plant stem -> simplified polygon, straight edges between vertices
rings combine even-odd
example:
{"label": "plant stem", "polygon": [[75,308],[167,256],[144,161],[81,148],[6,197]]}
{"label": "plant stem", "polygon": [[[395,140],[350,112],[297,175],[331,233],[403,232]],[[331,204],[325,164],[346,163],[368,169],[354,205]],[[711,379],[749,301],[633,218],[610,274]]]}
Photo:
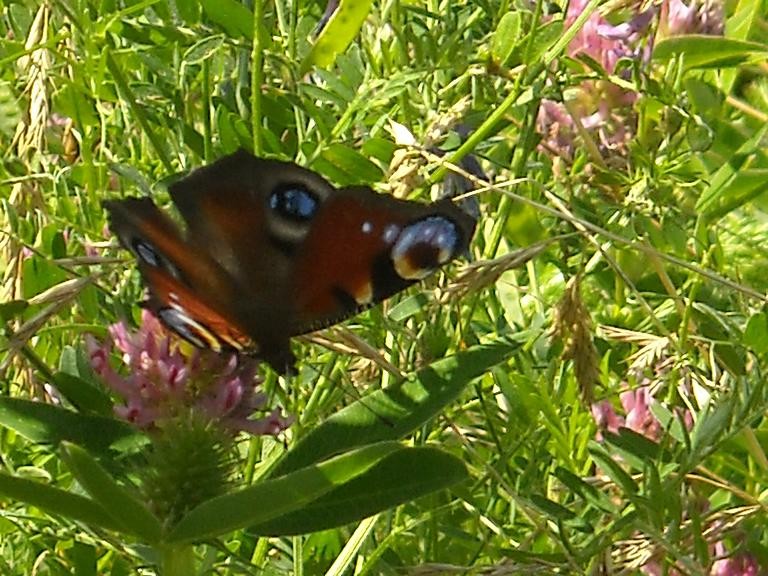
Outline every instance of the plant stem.
{"label": "plant stem", "polygon": [[161,568],[160,573],[163,576],[192,576],[196,573],[195,568],[193,545],[177,545],[175,546],[166,546],[161,549]]}
{"label": "plant stem", "polygon": [[253,8],[254,18],[253,40],[251,58],[252,69],[251,74],[251,121],[253,145],[253,150],[256,155],[262,154],[262,98],[261,91],[264,79],[263,63],[264,65],[263,53],[265,48],[264,25],[264,0],[255,0]]}

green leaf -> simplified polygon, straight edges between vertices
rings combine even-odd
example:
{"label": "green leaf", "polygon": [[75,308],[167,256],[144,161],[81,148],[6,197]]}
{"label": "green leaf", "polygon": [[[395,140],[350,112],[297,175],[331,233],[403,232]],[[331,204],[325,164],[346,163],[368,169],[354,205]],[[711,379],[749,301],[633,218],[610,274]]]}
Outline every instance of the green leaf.
{"label": "green leaf", "polygon": [[300,76],[308,73],[313,66],[328,67],[335,61],[337,56],[345,51],[360,30],[373,4],[373,0],[341,0],[338,7],[316,40],[310,51],[302,61],[299,72]]}
{"label": "green leaf", "polygon": [[383,164],[388,165],[391,161],[398,147],[391,139],[373,136],[367,139],[362,145],[361,151],[366,158],[374,158]]}
{"label": "green leaf", "polygon": [[105,416],[113,416],[113,404],[112,400],[93,371],[86,353],[82,347],[76,348],[72,346],[64,345],[59,358],[59,370],[54,377],[54,382],[58,390],[81,412],[89,412]]}
{"label": "green leaf", "polygon": [[749,346],[756,352],[760,354],[764,354],[768,352],[768,317],[764,311],[751,316],[748,320],[743,339],[745,345]]}
{"label": "green leaf", "polygon": [[[732,39],[743,40],[747,40],[762,20],[764,12],[764,8],[761,3],[750,0],[739,0],[732,5],[729,5],[728,10],[729,15],[726,22],[726,27],[725,36]],[[731,94],[734,86],[738,77],[742,75],[744,71],[737,69],[732,69],[724,71],[719,81],[723,94]]]}
{"label": "green leaf", "polygon": [[[542,223],[539,212],[532,207],[521,203],[517,203],[512,205],[505,220],[505,236],[517,245],[528,247],[535,243],[540,242],[549,238],[550,234]],[[529,248],[524,248],[519,251],[522,253]]]}
{"label": "green leaf", "polygon": [[768,56],[768,45],[718,36],[702,35],[686,35],[670,37],[658,42],[653,52],[653,59],[665,61],[680,56],[686,69],[703,68],[724,68],[733,67],[750,60],[754,61],[763,60]]}
{"label": "green leaf", "polygon": [[401,438],[425,423],[452,402],[470,382],[501,362],[515,349],[516,345],[504,342],[497,342],[493,344],[476,346],[452,356],[439,360],[415,373],[399,385],[373,392],[335,414],[305,436],[285,456],[272,473],[273,477],[299,469],[337,453],[376,442]]}
{"label": "green leaf", "polygon": [[253,34],[254,22],[253,13],[242,3],[235,0],[201,0],[200,3],[207,17],[222,28],[230,38],[243,38],[248,40],[252,40]]}
{"label": "green leaf", "polygon": [[755,132],[748,140],[743,141],[739,147],[713,175],[708,186],[702,193],[696,204],[696,211],[712,219],[720,217],[765,189],[765,175],[764,170],[754,171],[754,164],[763,161],[760,143],[768,131],[768,124]]}
{"label": "green leaf", "polygon": [[63,516],[72,521],[80,522],[89,526],[118,531],[121,527],[107,511],[97,503],[83,496],[78,495],[34,481],[15,477],[0,472],[0,495],[38,508],[49,514]]}
{"label": "green leaf", "polygon": [[570,520],[576,517],[576,514],[572,511],[558,503],[546,498],[544,496],[533,494],[530,498],[531,503],[543,513],[557,520],[564,521]]}
{"label": "green leaf", "polygon": [[68,552],[67,557],[72,559],[72,573],[78,576],[98,576],[96,559],[97,557],[96,548],[93,544],[87,544],[76,540]]}
{"label": "green leaf", "polygon": [[195,0],[175,0],[174,4],[181,18],[186,22],[190,24],[197,25],[199,24],[200,3]]}
{"label": "green leaf", "polygon": [[22,268],[22,275],[24,279],[22,296],[26,299],[29,299],[40,294],[62,282],[68,279],[62,269],[44,257],[35,254],[23,261]]}
{"label": "green leaf", "polygon": [[737,169],[721,188],[710,188],[706,190],[707,200],[711,200],[710,204],[705,203],[703,195],[700,203],[707,208],[703,211],[708,217],[717,219],[745,205],[768,191],[768,169]]}
{"label": "green leaf", "polygon": [[507,61],[521,36],[521,16],[519,12],[507,12],[501,19],[494,33],[491,46],[491,54],[501,67],[506,65]]}
{"label": "green leaf", "polygon": [[388,455],[364,474],[339,487],[300,510],[249,528],[249,532],[261,535],[295,535],[327,529],[362,520],[375,514],[462,481],[468,477],[465,465],[456,457],[432,447],[402,448]]}
{"label": "green leaf", "polygon": [[109,171],[131,183],[143,195],[151,197],[153,193],[152,187],[145,174],[134,166],[114,162],[112,163],[108,163]]}
{"label": "green leaf", "polygon": [[429,304],[429,298],[424,292],[420,292],[403,299],[395,305],[390,308],[387,313],[388,318],[394,322],[403,322],[413,315],[417,314]]}
{"label": "green leaf", "polygon": [[711,128],[703,122],[689,122],[686,128],[686,137],[691,150],[697,152],[703,152],[709,150],[711,147],[713,142],[714,134]]}
{"label": "green leaf", "polygon": [[221,50],[224,45],[226,40],[224,36],[220,35],[207,36],[199,40],[187,49],[184,54],[182,60],[186,65],[199,64],[212,57]]}
{"label": "green leaf", "polygon": [[555,471],[554,474],[564,485],[570,489],[572,493],[578,495],[591,504],[604,511],[612,514],[616,514],[616,506],[605,493],[599,490],[593,485],[583,480],[578,476],[565,468],[558,466]]}
{"label": "green leaf", "polygon": [[[632,456],[640,461],[651,461],[659,458],[660,452],[659,445],[645,436],[629,428],[621,427],[617,435],[607,432],[603,433],[606,442]],[[641,465],[638,461],[637,465]]]}
{"label": "green leaf", "polygon": [[6,302],[0,303],[0,320],[7,322],[20,315],[30,306],[26,300],[11,300]]}
{"label": "green leaf", "polygon": [[85,447],[92,451],[103,451],[109,448],[116,442],[138,434],[135,430],[126,423],[107,417],[79,414],[70,410],[47,404],[9,397],[0,397],[0,424],[15,431],[32,442],[57,444],[62,441],[69,441]]}
{"label": "green leaf", "polygon": [[112,413],[112,403],[109,397],[102,391],[83,379],[67,373],[59,372],[54,375],[54,383],[59,392],[81,412],[88,412],[106,417]]}
{"label": "green leaf", "polygon": [[57,231],[52,237],[50,241],[50,253],[53,258],[65,258],[67,254],[66,250],[67,246],[63,233],[61,231]]}
{"label": "green leaf", "polygon": [[215,116],[222,148],[226,153],[232,153],[248,144],[247,127],[244,121],[240,116],[230,112],[227,108],[222,106],[216,110]]}
{"label": "green leaf", "polygon": [[323,495],[365,473],[390,453],[404,449],[397,442],[383,442],[349,452],[278,478],[268,480],[233,493],[214,498],[200,505],[187,514],[170,532],[167,541],[173,543],[190,542],[213,537],[255,524],[263,524],[278,517],[299,510]]}
{"label": "green leaf", "polygon": [[4,79],[0,81],[0,133],[7,134],[11,134],[15,128],[22,113],[20,104],[11,83]]}
{"label": "green leaf", "polygon": [[619,486],[620,486],[627,495],[631,496],[638,493],[639,489],[638,485],[626,471],[607,452],[604,447],[591,440],[588,449],[589,453],[595,461],[603,470],[608,477]]}
{"label": "green leaf", "polygon": [[62,457],[80,484],[114,519],[122,528],[122,530],[139,536],[147,543],[154,543],[160,540],[162,529],[159,521],[144,504],[140,499],[118,484],[100,464],[87,452],[79,446],[65,442],[61,448]]}
{"label": "green leaf", "polygon": [[672,439],[681,442],[687,443],[688,432],[680,412],[671,410],[661,402],[653,402],[649,408],[653,416],[659,423],[662,429],[666,431]]}
{"label": "green leaf", "polygon": [[88,99],[87,90],[75,83],[66,83],[54,95],[55,109],[61,114],[73,118],[77,126],[92,126],[97,124],[99,120],[93,102]]}
{"label": "green leaf", "polygon": [[322,151],[321,157],[338,169],[344,175],[343,179],[337,176],[335,179],[338,184],[344,185],[370,183],[380,181],[383,175],[380,168],[361,154],[356,150],[342,144],[333,144]]}
{"label": "green leaf", "polygon": [[532,41],[529,47],[527,37],[519,43],[517,52],[521,52],[522,60],[523,64],[532,65],[539,64],[547,52],[555,46],[557,42],[563,38],[564,29],[563,20],[559,19],[555,19],[547,22],[540,22],[538,27],[533,33]]}
{"label": "green leaf", "polygon": [[690,456],[691,460],[697,462],[716,445],[717,441],[727,429],[734,411],[733,402],[723,401],[714,406],[713,410],[701,413],[696,421],[690,434],[691,438],[691,452]]}
{"label": "green leaf", "polygon": [[161,136],[146,109],[141,104],[141,99],[136,96],[125,72],[133,72],[129,70],[124,70],[121,66],[125,61],[117,59],[118,54],[106,51],[106,64],[121,98],[128,106],[136,121],[145,135],[151,143],[154,150],[168,172],[172,172],[173,168],[167,147],[168,142]]}

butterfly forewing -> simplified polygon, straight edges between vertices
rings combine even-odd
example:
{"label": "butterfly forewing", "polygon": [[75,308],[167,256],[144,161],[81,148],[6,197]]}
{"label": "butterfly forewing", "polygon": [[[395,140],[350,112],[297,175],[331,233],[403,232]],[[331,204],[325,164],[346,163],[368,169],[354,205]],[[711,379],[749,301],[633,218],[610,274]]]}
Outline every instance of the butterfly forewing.
{"label": "butterfly forewing", "polygon": [[217,352],[230,351],[241,351],[251,353],[259,353],[258,346],[239,324],[236,318],[223,316],[219,310],[213,308],[195,292],[162,269],[139,263],[139,271],[150,289],[150,298],[143,304],[167,326],[178,334],[198,347],[211,349]]}
{"label": "butterfly forewing", "polygon": [[122,245],[133,253],[139,261],[151,267],[163,269],[180,282],[188,285],[190,289],[199,293],[218,295],[223,302],[232,297],[230,278],[216,260],[204,253],[192,252],[190,245],[180,233],[175,223],[157,208],[153,202],[146,198],[129,198],[124,200],[103,202],[109,213],[111,230],[118,236]]}

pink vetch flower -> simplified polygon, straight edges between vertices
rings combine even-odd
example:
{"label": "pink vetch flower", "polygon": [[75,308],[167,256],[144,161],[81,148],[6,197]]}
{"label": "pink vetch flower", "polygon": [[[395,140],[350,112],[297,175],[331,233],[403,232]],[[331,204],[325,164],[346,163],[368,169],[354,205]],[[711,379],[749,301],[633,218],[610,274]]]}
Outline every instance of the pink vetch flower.
{"label": "pink vetch flower", "polygon": [[761,572],[761,568],[753,555],[749,554],[741,554],[725,559],[718,559],[714,564],[711,573],[712,576],[757,576],[766,572]]}
{"label": "pink vetch flower", "polygon": [[86,256],[92,258],[98,257],[100,253],[98,248],[89,242],[85,242],[84,245],[84,251]]}
{"label": "pink vetch flower", "polygon": [[[639,95],[608,80],[590,80],[584,82],[569,94],[567,109],[564,103],[547,100],[542,101],[537,119],[539,133],[543,135],[543,147],[570,159],[574,156],[579,128],[593,133],[597,144],[604,156],[616,156],[607,152],[616,151],[622,156],[634,132],[634,121],[632,117],[632,107]],[[607,74],[614,74],[619,60],[623,58],[640,59],[645,62],[649,61],[650,45],[642,46],[640,40],[649,28],[656,11],[652,8],[638,14],[628,22],[613,26],[597,12],[593,12],[568,46],[567,52],[571,57],[588,56],[600,64]],[[571,26],[586,6],[586,0],[576,0],[570,3],[565,22],[566,26]]]}
{"label": "pink vetch flower", "polygon": [[659,423],[650,411],[650,407],[654,400],[649,387],[644,386],[633,390],[628,390],[620,394],[620,400],[626,414],[625,427],[626,427],[651,439],[658,439],[661,434]]}
{"label": "pink vetch flower", "polygon": [[[570,57],[588,56],[602,66],[608,75],[617,74],[617,63],[623,58],[632,59],[646,64],[650,62],[654,39],[649,32],[655,17],[659,13],[659,32],[664,36],[687,34],[723,35],[724,29],[724,9],[722,0],[692,0],[687,4],[681,0],[664,0],[659,11],[655,6],[637,13],[627,22],[613,25],[596,11],[592,13],[568,46],[567,52]],[[635,132],[635,116],[632,108],[638,97],[637,93],[620,86],[609,80],[587,80],[569,93],[567,110],[563,102],[543,101],[537,117],[538,131],[543,136],[542,147],[569,159],[574,157],[580,128],[592,134],[602,156],[620,163]],[[565,20],[566,27],[571,26],[584,10],[588,0],[573,0],[569,5]]]}
{"label": "pink vetch flower", "polygon": [[663,34],[670,36],[689,34],[700,34],[720,36],[724,34],[724,8],[722,0],[691,0],[690,5],[680,0],[666,0],[662,5],[661,29]]}
{"label": "pink vetch flower", "polygon": [[714,546],[714,551],[715,555],[718,559],[714,561],[710,574],[712,576],[758,576],[761,572],[760,567],[755,557],[747,553],[740,553],[726,558],[727,551],[723,542],[719,540]]}
{"label": "pink vetch flower", "polygon": [[[657,441],[662,437],[663,433],[660,423],[649,409],[655,401],[650,386],[641,386],[633,389],[626,390],[620,394],[620,401],[625,415],[621,416],[616,411],[611,403],[607,400],[594,403],[591,407],[591,412],[598,427],[597,440],[602,440],[602,430],[616,434],[621,427],[630,429],[652,440]],[[689,430],[693,424],[693,417],[687,410],[682,413],[684,423]]]}
{"label": "pink vetch flower", "polygon": [[620,427],[624,426],[625,419],[618,415],[610,401],[605,400],[591,404],[591,411],[594,419],[598,427],[597,438],[598,442],[603,440],[602,431],[607,431],[614,434],[618,433]]}
{"label": "pink vetch flower", "polygon": [[[639,42],[643,35],[649,28],[655,14],[655,9],[651,8],[637,14],[628,22],[616,25],[612,25],[596,11],[591,14],[589,18],[575,36],[568,47],[567,52],[570,56],[587,55],[599,63],[608,74],[614,73],[618,61],[623,57],[636,58],[642,56],[646,61],[650,55],[648,51],[640,49]],[[581,14],[586,6],[588,0],[576,0],[570,3],[565,20],[565,27],[571,26]]]}
{"label": "pink vetch flower", "polygon": [[[650,411],[650,406],[654,400],[648,385],[634,389],[625,391],[620,394],[620,400],[626,416],[617,414],[612,404],[607,400],[593,404],[591,408],[592,414],[600,430],[606,430],[616,435],[621,427],[628,428],[653,440],[657,440],[660,435],[660,425]],[[602,436],[598,430],[598,440],[602,440]]]}
{"label": "pink vetch flower", "polygon": [[[266,409],[267,396],[256,391],[260,381],[256,375],[256,362],[242,359],[235,355],[223,356],[206,351],[195,351],[189,356],[173,343],[157,318],[145,310],[142,314],[142,323],[138,331],[131,333],[122,321],[109,327],[110,339],[103,344],[88,336],[86,343],[92,367],[110,388],[124,399],[124,404],[115,407],[116,414],[142,429],[154,429],[164,421],[191,411],[233,432],[243,431],[255,435],[276,435],[289,426],[292,420],[282,416],[278,408],[262,419],[250,419],[253,412]],[[109,359],[113,346],[119,350],[129,373],[124,377],[110,366]]]}

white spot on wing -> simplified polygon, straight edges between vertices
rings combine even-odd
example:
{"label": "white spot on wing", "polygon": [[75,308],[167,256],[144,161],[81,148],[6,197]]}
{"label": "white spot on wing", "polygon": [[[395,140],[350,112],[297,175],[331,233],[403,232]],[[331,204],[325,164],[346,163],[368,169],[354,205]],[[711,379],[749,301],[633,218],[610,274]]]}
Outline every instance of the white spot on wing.
{"label": "white spot on wing", "polygon": [[394,224],[391,224],[385,227],[382,238],[385,243],[390,244],[394,242],[397,238],[400,233],[400,227]]}

